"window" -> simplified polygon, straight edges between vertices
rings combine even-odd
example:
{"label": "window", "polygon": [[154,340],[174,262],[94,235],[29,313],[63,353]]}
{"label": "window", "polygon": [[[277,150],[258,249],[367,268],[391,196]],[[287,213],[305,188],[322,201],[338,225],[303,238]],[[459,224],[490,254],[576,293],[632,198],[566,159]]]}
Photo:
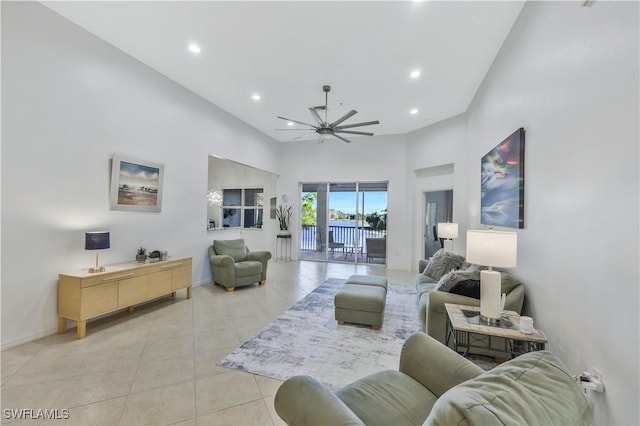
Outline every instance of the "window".
{"label": "window", "polygon": [[253,229],[262,228],[263,224],[264,200],[264,192],[263,188],[244,188],[242,189],[223,189],[223,203],[222,207],[223,215],[223,227],[239,227]]}

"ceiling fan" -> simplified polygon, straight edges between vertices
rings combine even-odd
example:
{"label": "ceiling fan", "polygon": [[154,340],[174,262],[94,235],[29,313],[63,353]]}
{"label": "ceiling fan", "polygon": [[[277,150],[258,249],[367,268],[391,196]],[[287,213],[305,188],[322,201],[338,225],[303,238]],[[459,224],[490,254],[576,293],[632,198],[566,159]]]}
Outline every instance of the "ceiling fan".
{"label": "ceiling fan", "polygon": [[[374,133],[349,130],[345,130],[357,127],[380,124],[378,120],[344,125],[339,125],[357,113],[356,109],[350,111],[333,123],[329,123],[327,116],[328,106],[328,94],[331,89],[330,85],[324,85],[323,90],[325,93],[325,106],[310,107],[309,110],[316,121],[317,125],[307,123],[279,116],[277,118],[310,127],[307,129],[275,129],[278,130],[310,130],[316,132],[321,136],[319,142],[322,143],[327,135],[335,137],[347,143],[351,141],[337,133],[360,135],[373,136]],[[325,110],[324,121],[318,113],[318,110]],[[294,139],[300,139],[300,137]]]}

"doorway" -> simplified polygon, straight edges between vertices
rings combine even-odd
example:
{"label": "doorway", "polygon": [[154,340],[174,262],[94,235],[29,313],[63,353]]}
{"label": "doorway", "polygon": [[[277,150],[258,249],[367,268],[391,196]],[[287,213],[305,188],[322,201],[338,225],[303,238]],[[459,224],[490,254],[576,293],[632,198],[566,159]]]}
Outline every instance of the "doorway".
{"label": "doorway", "polygon": [[424,222],[425,226],[424,235],[424,258],[428,259],[438,250],[443,247],[443,241],[437,237],[437,224],[444,222],[452,222],[453,198],[453,190],[443,190],[439,191],[424,192],[425,207],[424,212]]}
{"label": "doorway", "polygon": [[347,263],[365,263],[386,265],[387,205],[387,182],[320,182],[320,183],[301,183],[301,204],[302,208],[300,259]]}

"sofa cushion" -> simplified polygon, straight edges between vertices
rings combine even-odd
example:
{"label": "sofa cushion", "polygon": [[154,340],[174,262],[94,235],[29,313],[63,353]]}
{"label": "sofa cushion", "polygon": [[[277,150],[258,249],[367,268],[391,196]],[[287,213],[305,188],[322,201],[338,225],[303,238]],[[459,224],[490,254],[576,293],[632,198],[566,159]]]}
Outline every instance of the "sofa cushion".
{"label": "sofa cushion", "polygon": [[461,270],[452,271],[442,276],[438,282],[436,290],[441,291],[450,292],[459,282],[471,280],[480,281],[480,271],[478,270],[465,271]]}
{"label": "sofa cushion", "polygon": [[418,299],[420,299],[420,296],[426,293],[428,293],[434,290],[437,284],[434,282],[424,282],[422,283],[418,283],[416,287]]}
{"label": "sofa cushion", "polygon": [[458,269],[464,262],[464,257],[451,252],[445,252],[442,248],[434,254],[425,268],[423,274],[438,280],[444,275],[450,271]]}
{"label": "sofa cushion", "polygon": [[252,277],[252,276],[261,275],[262,271],[262,263],[258,261],[245,261],[243,262],[239,262],[235,264],[235,274],[237,278]]}
{"label": "sofa cushion", "polygon": [[412,425],[421,424],[426,418],[431,408],[436,401],[436,397],[425,387],[409,376],[398,371],[387,370],[379,372],[356,381],[337,391],[336,395],[346,405],[367,425]]}
{"label": "sofa cushion", "polygon": [[227,255],[233,258],[235,262],[243,262],[247,260],[247,253],[248,251],[246,247],[243,239],[238,239],[234,240],[214,240],[213,245],[216,255]]}
{"label": "sofa cushion", "polygon": [[477,299],[480,299],[480,280],[474,280],[470,279],[457,282],[450,290],[449,292],[453,294],[458,294],[463,296],[470,297]]}
{"label": "sofa cushion", "polygon": [[547,351],[540,351],[525,354],[461,384],[452,388],[443,394],[434,405],[425,423],[430,425],[495,424],[524,425],[580,425],[592,423],[592,410],[581,388],[566,371],[566,369],[554,355]]}

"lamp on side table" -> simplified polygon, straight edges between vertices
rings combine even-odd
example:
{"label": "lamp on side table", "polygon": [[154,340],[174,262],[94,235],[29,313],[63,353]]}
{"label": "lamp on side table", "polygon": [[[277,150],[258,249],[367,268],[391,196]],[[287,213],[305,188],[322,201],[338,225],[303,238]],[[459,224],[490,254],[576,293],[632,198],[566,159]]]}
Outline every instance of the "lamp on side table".
{"label": "lamp on side table", "polygon": [[446,223],[438,223],[437,228],[438,237],[444,239],[444,251],[449,252],[453,252],[453,239],[458,237],[458,223]]}
{"label": "lamp on side table", "polygon": [[467,235],[466,260],[471,263],[490,267],[489,269],[481,271],[480,298],[480,314],[482,319],[490,324],[495,323],[500,317],[502,308],[501,297],[501,277],[500,272],[494,271],[492,267],[515,267],[517,262],[517,234],[513,232],[501,232],[490,230],[468,230]]}
{"label": "lamp on side table", "polygon": [[[110,248],[110,236],[109,232],[101,231],[95,231],[91,232],[85,232],[85,250],[101,250]],[[96,252],[96,263],[94,268],[89,268],[88,272],[92,273],[103,272],[105,271],[105,268],[99,266],[99,252]]]}

